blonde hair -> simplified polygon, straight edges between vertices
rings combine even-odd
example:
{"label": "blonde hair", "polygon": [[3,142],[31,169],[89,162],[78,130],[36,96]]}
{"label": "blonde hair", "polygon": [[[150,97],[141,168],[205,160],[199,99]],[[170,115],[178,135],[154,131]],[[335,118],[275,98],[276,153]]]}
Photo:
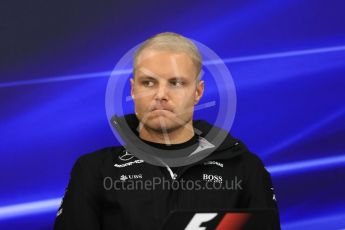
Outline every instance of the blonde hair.
{"label": "blonde hair", "polygon": [[202,67],[202,58],[200,53],[198,49],[194,43],[189,39],[179,34],[171,32],[164,32],[155,35],[144,41],[141,45],[136,51],[134,55],[134,62],[133,73],[135,73],[135,69],[138,63],[138,58],[142,51],[148,48],[158,50],[166,50],[176,52],[183,52],[190,56],[196,68],[197,72],[197,83],[200,79],[200,75]]}

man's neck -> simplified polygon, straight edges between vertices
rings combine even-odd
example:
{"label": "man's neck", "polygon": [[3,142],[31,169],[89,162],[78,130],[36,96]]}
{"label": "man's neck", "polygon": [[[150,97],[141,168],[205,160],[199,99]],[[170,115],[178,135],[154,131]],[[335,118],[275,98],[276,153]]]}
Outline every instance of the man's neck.
{"label": "man's neck", "polygon": [[190,124],[185,125],[180,128],[170,132],[158,132],[154,130],[150,129],[148,129],[144,124],[142,127],[139,132],[139,137],[144,140],[157,143],[168,144],[178,144],[186,142],[191,139],[194,135],[194,131],[193,127],[190,122]]}

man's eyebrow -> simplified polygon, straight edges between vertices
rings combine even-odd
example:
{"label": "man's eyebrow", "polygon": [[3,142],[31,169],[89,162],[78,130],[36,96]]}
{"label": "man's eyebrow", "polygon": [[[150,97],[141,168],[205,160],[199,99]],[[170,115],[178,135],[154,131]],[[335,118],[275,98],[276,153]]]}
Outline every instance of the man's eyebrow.
{"label": "man's eyebrow", "polygon": [[177,80],[188,81],[188,78],[187,78],[183,76],[175,76],[168,79],[171,80]]}
{"label": "man's eyebrow", "polygon": [[[188,78],[187,78],[183,76],[176,76],[172,77],[169,77],[171,78],[167,79],[168,81],[175,80],[188,81]],[[139,74],[138,79],[153,80],[157,80],[157,78],[152,76],[144,75],[140,75]]]}
{"label": "man's eyebrow", "polygon": [[140,79],[151,80],[156,80],[156,78],[151,76],[143,75],[137,77]]}
{"label": "man's eyebrow", "polygon": [[140,76],[147,77],[148,77],[152,79],[157,78],[159,78],[159,76],[149,70],[145,68],[139,68],[141,69],[137,70],[141,72],[141,76],[139,73],[139,78]]}

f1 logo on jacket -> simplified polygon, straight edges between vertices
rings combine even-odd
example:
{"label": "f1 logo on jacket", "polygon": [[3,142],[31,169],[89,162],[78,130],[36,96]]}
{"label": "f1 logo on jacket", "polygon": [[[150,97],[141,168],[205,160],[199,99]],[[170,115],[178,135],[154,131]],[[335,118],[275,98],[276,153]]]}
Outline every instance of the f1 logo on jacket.
{"label": "f1 logo on jacket", "polygon": [[[233,230],[242,229],[243,226],[247,221],[251,214],[247,213],[226,213],[221,219],[219,223],[215,229],[218,230]],[[196,213],[188,224],[185,230],[204,230],[207,228],[200,226],[203,224],[209,222],[215,218],[218,214],[219,213]]]}

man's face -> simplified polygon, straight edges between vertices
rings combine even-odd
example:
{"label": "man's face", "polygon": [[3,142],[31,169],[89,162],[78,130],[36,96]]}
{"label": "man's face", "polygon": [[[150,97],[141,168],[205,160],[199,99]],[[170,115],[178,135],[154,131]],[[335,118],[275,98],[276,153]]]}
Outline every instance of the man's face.
{"label": "man's face", "polygon": [[204,81],[196,82],[197,72],[196,68],[192,61],[191,57],[185,53],[181,52],[160,51],[147,49],[142,51],[138,58],[133,80],[131,78],[131,94],[133,98],[135,106],[135,111],[138,118],[144,126],[146,128],[159,132],[170,132],[182,127],[189,122],[191,124],[194,110],[194,106],[200,99],[203,93],[204,87]]}

